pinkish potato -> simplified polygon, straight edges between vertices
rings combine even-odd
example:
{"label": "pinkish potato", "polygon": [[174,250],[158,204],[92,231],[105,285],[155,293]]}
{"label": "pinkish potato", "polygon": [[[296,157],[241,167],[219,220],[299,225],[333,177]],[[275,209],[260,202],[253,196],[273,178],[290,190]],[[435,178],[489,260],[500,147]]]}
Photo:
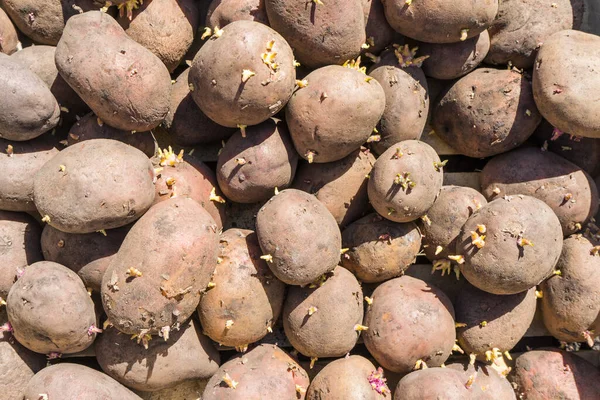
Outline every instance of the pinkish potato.
{"label": "pinkish potato", "polygon": [[465,383],[471,381],[469,389],[471,397],[478,400],[516,400],[516,396],[512,386],[506,378],[498,373],[495,369],[481,362],[475,362],[475,364],[465,363],[454,363],[446,365],[447,369],[452,369],[461,372]]}
{"label": "pinkish potato", "polygon": [[[0,332],[0,389],[3,400],[23,400],[26,387],[30,379],[39,371],[46,366],[47,362],[45,355],[35,353],[27,349],[11,338],[11,333],[4,332]],[[4,323],[0,317],[0,326]]]}
{"label": "pinkish potato", "polygon": [[456,400],[462,400],[470,397],[470,393],[466,385],[468,378],[463,377],[460,372],[450,369],[435,367],[412,372],[404,376],[400,381],[396,387],[393,400],[410,400],[433,399]]}
{"label": "pinkish potato", "polygon": [[12,54],[17,51],[17,49],[19,42],[17,32],[12,22],[8,16],[5,11],[0,8],[0,52],[8,55]]}
{"label": "pinkish potato", "polygon": [[264,0],[212,0],[207,12],[205,25],[211,28],[219,27],[221,28],[232,22],[239,20],[249,20],[269,25],[265,7]]}

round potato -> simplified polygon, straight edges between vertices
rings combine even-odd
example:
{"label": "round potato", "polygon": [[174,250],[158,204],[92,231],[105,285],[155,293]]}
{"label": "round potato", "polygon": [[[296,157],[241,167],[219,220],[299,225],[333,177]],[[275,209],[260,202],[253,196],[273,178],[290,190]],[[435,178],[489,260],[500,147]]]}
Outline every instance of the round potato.
{"label": "round potato", "polygon": [[469,386],[469,390],[472,398],[480,400],[516,400],[516,396],[512,386],[506,377],[502,376],[493,368],[480,362],[475,362],[475,364],[465,363],[454,363],[446,365],[447,368],[462,372],[464,382],[471,382]]}
{"label": "round potato", "polygon": [[0,42],[0,52],[5,54],[10,55],[16,52],[19,42],[17,32],[12,22],[4,10],[0,9],[0,36],[2,39]]}
{"label": "round potato", "polygon": [[252,21],[241,20],[233,22],[209,38],[199,51],[193,61],[188,78],[193,87],[192,96],[199,107],[210,119],[223,126],[243,128],[263,122],[280,111],[288,101],[294,89],[296,74],[294,64],[294,57],[291,47],[279,33],[265,25]]}
{"label": "round potato", "polygon": [[212,28],[223,27],[234,21],[241,20],[249,20],[269,25],[265,7],[264,0],[212,0],[207,12],[205,25]]}
{"label": "round potato", "polygon": [[470,398],[471,394],[468,387],[466,387],[468,380],[459,372],[452,369],[442,368],[437,367],[435,368],[429,368],[412,372],[403,377],[396,387],[393,400],[409,400],[432,399],[459,400]]}
{"label": "round potato", "polygon": [[30,351],[15,341],[10,339],[10,334],[0,332],[0,389],[2,392],[2,398],[6,400],[23,400],[26,387],[30,379],[40,370],[46,366],[47,361],[45,356]]}
{"label": "round potato", "polygon": [[397,34],[389,24],[385,16],[383,1],[381,0],[362,0],[365,19],[366,43],[368,46],[363,53],[378,54],[394,41],[397,35]]}
{"label": "round potato", "polygon": [[443,166],[435,150],[426,143],[414,140],[408,140],[397,143],[380,155],[373,167],[368,184],[368,197],[375,210],[385,218],[395,222],[410,222],[422,217],[434,203],[440,192],[443,180]]}

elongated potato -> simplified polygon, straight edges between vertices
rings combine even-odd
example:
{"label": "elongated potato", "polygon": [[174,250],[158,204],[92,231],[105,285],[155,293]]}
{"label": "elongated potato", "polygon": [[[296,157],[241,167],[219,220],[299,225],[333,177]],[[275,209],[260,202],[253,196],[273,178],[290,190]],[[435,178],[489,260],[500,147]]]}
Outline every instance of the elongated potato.
{"label": "elongated potato", "polygon": [[4,10],[0,9],[0,36],[2,39],[0,42],[0,52],[6,54],[10,55],[17,51],[17,47],[19,42],[18,36],[15,28],[12,22]]}
{"label": "elongated potato", "polygon": [[45,355],[35,353],[27,349],[14,340],[9,339],[9,334],[0,332],[0,390],[2,390],[2,398],[6,400],[23,400],[26,387],[30,379],[40,370],[46,366],[47,362]]}
{"label": "elongated potato", "polygon": [[232,22],[239,20],[250,20],[269,25],[265,7],[264,0],[212,0],[207,12],[205,25],[212,28],[225,26]]}

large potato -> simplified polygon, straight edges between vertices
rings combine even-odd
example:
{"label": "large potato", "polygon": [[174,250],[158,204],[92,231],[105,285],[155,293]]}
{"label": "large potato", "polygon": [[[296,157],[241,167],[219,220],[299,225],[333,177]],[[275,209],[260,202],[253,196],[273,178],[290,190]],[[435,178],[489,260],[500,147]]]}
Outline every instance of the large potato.
{"label": "large potato", "polygon": [[36,174],[34,180],[34,202],[41,215],[47,217],[47,222],[54,227],[65,232],[74,233],[91,233],[99,230],[116,228],[131,223],[137,219],[151,206],[155,196],[153,182],[154,173],[151,162],[141,151],[118,141],[106,139],[94,139],[75,144],[66,148],[44,165]]}
{"label": "large potato", "polygon": [[241,127],[255,125],[266,120],[280,111],[288,101],[294,89],[296,74],[294,64],[294,57],[291,47],[279,33],[265,25],[252,21],[240,20],[230,24],[209,38],[194,58],[189,75],[189,81],[193,86],[192,97],[204,113],[215,122],[226,127]]}
{"label": "large potato", "polygon": [[415,371],[408,374],[401,379],[396,387],[393,400],[411,400],[430,399],[461,400],[470,398],[471,393],[466,386],[468,379],[455,370],[451,369],[436,367]]}
{"label": "large potato", "polygon": [[212,0],[207,12],[205,25],[212,28],[225,26],[232,22],[239,20],[250,20],[269,25],[265,7],[264,0]]}
{"label": "large potato", "polygon": [[113,259],[103,278],[101,292],[104,309],[110,322],[124,333],[137,335],[143,340],[149,335],[167,332],[178,323],[183,323],[193,314],[199,301],[201,291],[205,289],[215,268],[218,241],[217,226],[208,212],[192,199],[179,197],[154,205],[130,230],[117,254]]}
{"label": "large potato", "polygon": [[0,389],[3,400],[23,400],[26,387],[30,379],[40,370],[46,366],[47,362],[45,356],[32,352],[13,340],[9,339],[8,334],[0,332]]}
{"label": "large potato", "polygon": [[4,10],[0,9],[0,52],[9,55],[17,51],[19,40],[16,30],[12,22]]}
{"label": "large potato", "polygon": [[472,365],[469,363],[454,363],[446,365],[447,368],[456,370],[462,373],[465,383],[472,381],[469,387],[471,398],[479,400],[516,400],[516,396],[512,386],[505,376],[501,375],[493,368],[480,362],[476,362]]}
{"label": "large potato", "polygon": [[[91,11],[73,17],[68,21],[61,39],[56,48],[55,61],[60,74],[88,105],[101,120],[114,127],[123,130],[147,131],[157,126],[165,117],[168,111],[171,86],[171,81],[168,70],[158,57],[129,37],[114,19],[108,14],[98,11]],[[89,49],[95,49],[94,53],[90,55]]]}

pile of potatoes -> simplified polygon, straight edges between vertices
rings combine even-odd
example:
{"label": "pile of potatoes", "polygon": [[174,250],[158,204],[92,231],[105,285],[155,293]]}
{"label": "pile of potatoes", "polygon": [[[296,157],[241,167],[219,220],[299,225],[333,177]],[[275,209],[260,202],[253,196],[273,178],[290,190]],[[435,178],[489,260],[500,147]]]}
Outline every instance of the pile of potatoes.
{"label": "pile of potatoes", "polygon": [[[600,36],[579,30],[585,17],[583,0],[499,0],[445,2],[437,0],[53,0],[0,0],[0,398],[9,400],[202,399],[414,400],[419,399],[600,399],[600,370],[568,349],[581,342],[593,347],[600,330],[600,230],[594,218],[599,209],[600,159]],[[551,347],[526,351],[522,341],[537,314],[553,339]],[[479,185],[449,185],[444,180],[461,165],[481,165]],[[449,145],[455,155],[446,160],[436,152],[430,134]]]}

